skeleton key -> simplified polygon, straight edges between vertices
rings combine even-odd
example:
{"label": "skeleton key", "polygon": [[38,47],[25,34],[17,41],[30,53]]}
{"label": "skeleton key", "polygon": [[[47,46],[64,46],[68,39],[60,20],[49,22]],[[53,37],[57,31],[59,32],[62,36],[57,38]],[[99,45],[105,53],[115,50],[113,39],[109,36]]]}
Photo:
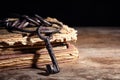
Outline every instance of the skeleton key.
{"label": "skeleton key", "polygon": [[[49,33],[49,35],[53,33],[53,31],[50,30],[49,29],[47,30],[47,28],[46,27],[39,27],[37,32],[38,32],[38,35],[41,39],[44,40],[46,46],[46,48],[48,50],[49,55],[52,61],[52,63],[53,65],[50,65],[50,64],[46,65],[46,68],[47,68],[47,73],[51,74],[58,73],[60,70],[59,66],[58,65],[55,55],[54,55],[54,52],[51,43],[50,43],[50,36],[44,36],[41,34],[43,31],[44,33]],[[45,28],[46,28],[46,29]],[[44,31],[45,30],[45,31]]]}

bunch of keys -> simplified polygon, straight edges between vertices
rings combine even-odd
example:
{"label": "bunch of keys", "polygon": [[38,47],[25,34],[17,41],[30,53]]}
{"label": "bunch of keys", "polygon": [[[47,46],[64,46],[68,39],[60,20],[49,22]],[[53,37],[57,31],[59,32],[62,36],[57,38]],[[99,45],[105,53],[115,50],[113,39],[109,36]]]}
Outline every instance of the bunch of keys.
{"label": "bunch of keys", "polygon": [[[24,15],[19,18],[13,19],[15,18],[11,19],[13,18],[9,19],[9,18],[2,21],[0,21],[0,22],[4,23],[6,28],[8,31],[9,32],[19,31],[20,32],[31,33],[35,34],[33,33],[37,34],[40,39],[41,39],[45,42],[46,48],[52,61],[52,65],[48,64],[47,66],[46,64],[47,72],[47,73],[52,74],[54,74],[60,72],[60,67],[59,69],[58,63],[54,54],[54,52],[51,44],[50,41],[52,34],[57,33],[59,33],[62,28],[62,24],[55,22],[51,22],[47,21],[40,16],[36,14],[35,13],[34,17],[30,17],[26,15]],[[29,26],[33,26],[37,28],[34,30],[27,30],[28,25]]]}

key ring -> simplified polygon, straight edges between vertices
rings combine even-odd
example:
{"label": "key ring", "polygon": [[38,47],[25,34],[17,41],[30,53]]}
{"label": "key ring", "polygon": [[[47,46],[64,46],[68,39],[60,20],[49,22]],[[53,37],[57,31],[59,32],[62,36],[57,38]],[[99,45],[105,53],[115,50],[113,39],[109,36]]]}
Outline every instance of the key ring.
{"label": "key ring", "polygon": [[[38,16],[34,18],[36,18],[36,20],[32,18],[28,17],[30,16],[23,15],[22,18],[24,18],[21,22],[21,19],[16,19],[12,18],[14,19],[9,19],[9,18],[5,20],[4,19],[5,26],[6,24],[6,29],[10,32],[17,31],[29,33],[35,33],[37,30],[38,29],[34,30],[27,30],[23,28],[26,28],[28,26],[38,27],[37,28],[39,27],[40,29],[41,30],[42,29],[42,31],[41,32],[45,34],[54,33],[56,33],[60,31],[62,27],[62,24],[55,22],[49,22],[45,20],[41,17],[37,15],[34,16]],[[42,27],[41,29],[40,27],[42,26]],[[44,30],[45,28],[47,30]],[[43,28],[44,25],[44,29]],[[55,26],[56,25],[58,26]]]}

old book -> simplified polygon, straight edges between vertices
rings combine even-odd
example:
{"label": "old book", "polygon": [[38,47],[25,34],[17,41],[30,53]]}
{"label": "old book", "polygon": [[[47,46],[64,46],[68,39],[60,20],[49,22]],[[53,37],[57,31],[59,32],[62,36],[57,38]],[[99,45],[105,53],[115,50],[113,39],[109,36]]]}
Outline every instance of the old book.
{"label": "old book", "polygon": [[[33,67],[31,66],[36,65],[38,67],[42,65],[51,64],[51,60],[49,56],[48,52],[45,47],[46,47],[44,41],[43,41],[36,35],[30,36],[30,34],[22,34],[8,33],[5,29],[1,29],[0,31],[3,33],[0,33],[0,71],[19,68]],[[72,44],[68,42],[74,41],[74,43],[77,39],[77,30],[76,30],[65,25],[61,22],[60,23],[64,26],[63,27],[60,32],[62,33],[57,33],[53,35],[52,39],[50,41],[53,47],[53,50],[58,62],[58,63],[62,63],[75,60],[76,59],[80,56],[78,56],[78,51],[76,47]],[[46,20],[50,21],[51,20],[55,22],[59,22],[58,20],[54,18],[47,18]]]}

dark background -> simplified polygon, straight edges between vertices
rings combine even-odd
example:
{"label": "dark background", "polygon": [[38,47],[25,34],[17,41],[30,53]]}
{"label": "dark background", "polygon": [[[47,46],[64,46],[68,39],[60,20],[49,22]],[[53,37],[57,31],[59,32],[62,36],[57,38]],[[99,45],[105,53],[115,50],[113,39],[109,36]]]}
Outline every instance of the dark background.
{"label": "dark background", "polygon": [[100,0],[95,1],[89,0],[90,1],[82,0],[83,1],[71,0],[62,1],[56,0],[57,1],[47,0],[35,0],[23,1],[19,1],[15,0],[17,1],[5,1],[0,3],[0,17],[1,19],[7,17],[12,16],[16,14],[20,14],[20,15],[24,14],[31,15],[38,14],[42,17],[45,18],[49,16],[50,17],[54,17],[66,24],[72,26],[120,26],[120,11],[119,13],[120,7],[119,2],[113,1],[98,1]]}

